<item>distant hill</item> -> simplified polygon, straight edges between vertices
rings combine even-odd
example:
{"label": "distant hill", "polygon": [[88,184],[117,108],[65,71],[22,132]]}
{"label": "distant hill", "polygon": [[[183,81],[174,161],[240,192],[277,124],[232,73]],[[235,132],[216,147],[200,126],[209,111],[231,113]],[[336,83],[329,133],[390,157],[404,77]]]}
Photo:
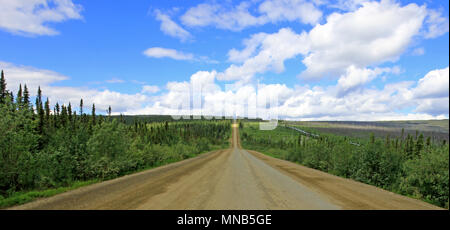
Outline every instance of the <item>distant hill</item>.
{"label": "distant hill", "polygon": [[442,120],[416,120],[394,121],[282,121],[281,123],[313,128],[318,131],[332,133],[340,135],[345,135],[359,137],[365,137],[371,135],[369,134],[374,132],[375,136],[382,137],[388,134],[392,137],[401,137],[401,130],[404,129],[405,135],[409,134],[415,136],[417,131],[424,134],[425,138],[429,136],[436,140],[444,140],[449,141],[449,119],[444,119]]}

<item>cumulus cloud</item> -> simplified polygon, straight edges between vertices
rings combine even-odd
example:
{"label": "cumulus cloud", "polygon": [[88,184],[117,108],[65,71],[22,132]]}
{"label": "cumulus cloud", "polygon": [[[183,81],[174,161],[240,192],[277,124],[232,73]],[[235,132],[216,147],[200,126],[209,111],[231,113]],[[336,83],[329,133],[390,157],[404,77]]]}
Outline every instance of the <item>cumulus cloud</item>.
{"label": "cumulus cloud", "polygon": [[366,84],[370,82],[378,76],[383,73],[392,73],[397,74],[400,72],[399,67],[387,68],[376,68],[372,69],[368,68],[358,68],[351,64],[347,69],[345,74],[341,75],[338,81],[337,88],[338,86],[338,91],[337,95],[340,97],[345,95],[351,92],[362,88]]}
{"label": "cumulus cloud", "polygon": [[111,106],[115,114],[126,111],[131,108],[138,108],[148,101],[148,97],[143,94],[138,93],[134,94],[126,94],[109,90],[101,90],[84,87],[55,86],[54,83],[61,82],[70,78],[66,76],[53,71],[26,66],[17,65],[5,62],[0,62],[0,69],[4,70],[8,90],[15,92],[19,89],[19,84],[26,84],[32,96],[36,95],[38,86],[40,86],[45,97],[48,97],[52,105],[57,102],[62,103],[67,105],[70,101],[74,105],[78,104],[81,98],[83,98],[85,106],[89,106],[95,103],[96,107],[99,111],[106,111],[110,105]]}
{"label": "cumulus cloud", "polygon": [[14,34],[25,35],[57,35],[59,32],[48,26],[48,23],[56,23],[65,21],[71,19],[82,19],[81,13],[82,9],[81,5],[75,4],[70,0],[28,0],[26,1],[22,0],[18,1],[4,0],[0,0],[0,28]]}
{"label": "cumulus cloud", "polygon": [[177,60],[192,60],[194,59],[194,55],[189,53],[184,53],[180,51],[174,50],[176,49],[171,49],[159,47],[152,47],[144,51],[144,55],[155,58],[164,58],[166,57],[171,58]]}
{"label": "cumulus cloud", "polygon": [[199,27],[213,25],[218,28],[231,30],[236,31],[242,30],[242,29],[252,25],[261,25],[262,23],[260,20],[249,13],[248,8],[250,6],[248,2],[243,2],[238,5],[227,10],[224,6],[217,4],[209,4],[203,3],[189,9],[185,14],[181,16],[181,22],[185,25],[192,27]]}
{"label": "cumulus cloud", "polygon": [[[167,87],[167,92],[155,98],[153,103],[141,108],[126,111],[132,114],[144,114],[153,113],[187,115],[192,114],[196,115],[231,116],[239,116],[260,117],[266,119],[275,118],[271,116],[277,114],[279,118],[288,119],[317,120],[390,120],[413,119],[439,119],[448,118],[448,89],[447,95],[439,98],[435,95],[431,98],[417,98],[415,93],[421,90],[424,80],[419,80],[418,82],[408,81],[387,84],[381,89],[371,89],[362,87],[347,94],[338,95],[339,88],[346,85],[342,82],[327,87],[309,86],[308,85],[289,87],[284,84],[244,84],[236,88],[232,87],[223,89],[215,82],[219,74],[214,71],[199,71],[191,76],[190,81],[178,82],[168,82]],[[356,73],[364,74],[371,78],[375,77],[387,72],[398,73],[398,68],[385,68],[363,69],[349,68],[349,75]],[[408,113],[398,112],[412,107],[414,112]],[[427,74],[423,79],[429,79],[431,74]]]}
{"label": "cumulus cloud", "polygon": [[414,111],[418,113],[423,113],[433,115],[435,116],[444,114],[445,116],[446,114],[448,119],[449,109],[449,99],[448,97],[444,98],[437,98],[427,99],[421,100],[419,105],[418,105]]}
{"label": "cumulus cloud", "polygon": [[415,98],[436,98],[447,97],[448,99],[449,93],[449,67],[446,68],[435,70],[429,72],[422,78],[418,82],[418,84],[414,91]]}
{"label": "cumulus cloud", "polygon": [[282,21],[298,21],[302,23],[314,25],[322,18],[322,12],[318,9],[316,5],[308,1],[302,0],[266,0],[257,6],[258,15],[254,15],[250,12],[250,8],[253,7],[254,2],[249,1],[245,1],[235,6],[230,6],[213,3],[203,3],[189,9],[181,17],[182,24],[192,27],[214,26],[217,28],[235,31],[239,31],[248,27],[263,25],[269,23],[274,23]]}
{"label": "cumulus cloud", "polygon": [[246,61],[249,58],[255,54],[255,52],[267,36],[269,34],[263,33],[253,34],[250,38],[244,40],[243,43],[245,47],[245,48],[239,51],[239,50],[232,48],[228,53],[228,60],[232,62],[236,62],[238,63]]}
{"label": "cumulus cloud", "polygon": [[[307,33],[297,34],[289,28],[282,28],[277,33],[271,34],[262,33],[254,35],[243,43],[247,46],[242,51],[232,50],[229,53],[230,59],[234,61],[241,61],[245,59],[242,65],[233,64],[222,73],[218,73],[218,80],[239,80],[247,83],[256,73],[263,73],[270,70],[279,73],[284,71],[284,60],[292,58],[301,53],[306,54],[308,49],[307,42]],[[256,49],[258,49],[258,54],[252,55]]]}
{"label": "cumulus cloud", "polygon": [[183,42],[192,38],[192,35],[172,20],[169,15],[165,14],[163,14],[160,10],[156,10],[155,12],[157,20],[161,21],[161,25],[160,27],[161,31],[167,35],[180,39]]}
{"label": "cumulus cloud", "polygon": [[14,91],[18,90],[20,84],[26,84],[31,94],[37,92],[38,86],[50,85],[52,83],[69,79],[68,77],[59,73],[49,70],[39,69],[32,67],[20,65],[16,65],[12,63],[4,62],[0,61],[0,69],[4,70],[5,76],[7,81],[7,85],[8,89]]}
{"label": "cumulus cloud", "polygon": [[[56,102],[67,104],[71,101],[75,108],[82,97],[87,107],[94,103],[99,111],[105,111],[111,105],[115,113],[136,114],[158,114],[179,115],[248,116],[252,117],[273,118],[273,114],[284,119],[320,120],[379,120],[410,119],[437,119],[448,118],[448,81],[449,77],[448,68],[433,70],[416,82],[411,81],[388,84],[381,89],[371,89],[362,87],[347,94],[337,95],[338,88],[347,85],[341,81],[334,85],[324,87],[303,85],[289,87],[284,84],[244,84],[237,88],[223,88],[216,82],[219,74],[215,71],[199,71],[192,75],[188,81],[179,81],[168,82],[165,91],[153,96],[147,95],[160,92],[159,87],[150,85],[143,86],[140,93],[131,94],[121,93],[107,89],[103,90],[81,87],[56,86],[53,84],[70,78],[52,71],[0,62],[0,68],[5,70],[5,75],[9,89],[17,89],[19,82],[29,85],[31,94],[36,91],[36,87],[40,84],[45,96],[48,96],[52,104]],[[350,76],[355,73],[366,74],[368,79],[386,72],[397,72],[397,68],[384,68],[364,69],[350,68],[346,77]],[[397,112],[409,108],[413,108],[414,113]]]}
{"label": "cumulus cloud", "polygon": [[[370,2],[366,1],[357,1],[355,11],[340,13],[333,13],[328,16],[325,23],[316,25],[308,32],[297,33],[288,28],[283,28],[274,34],[260,33],[254,34],[243,41],[244,46],[243,50],[231,49],[228,53],[228,60],[233,63],[222,73],[218,75],[218,80],[237,80],[245,83],[250,81],[255,75],[270,71],[278,73],[284,71],[284,61],[302,55],[302,62],[306,69],[298,76],[303,79],[320,79],[327,76],[335,78],[341,76],[341,83],[346,82],[342,76],[347,74],[348,68],[352,66],[356,69],[364,69],[388,62],[396,62],[405,51],[416,36],[423,36],[423,30],[430,27],[426,20],[436,11],[427,9],[425,5],[419,6],[413,3],[403,6],[393,1]],[[353,80],[367,82],[373,78],[361,75],[363,79],[357,79],[356,74]],[[418,48],[412,52],[416,55],[424,54],[423,48]]]}
{"label": "cumulus cloud", "polygon": [[315,25],[320,20],[322,16],[322,12],[312,3],[307,1],[301,0],[267,0],[260,4],[258,8],[259,12],[263,15],[262,17],[269,21],[273,23],[280,21],[299,21],[304,24],[308,24]]}
{"label": "cumulus cloud", "polygon": [[304,78],[320,78],[327,75],[339,75],[344,73],[348,66],[353,65],[360,68],[389,61],[392,62],[396,61],[409,45],[413,37],[419,33],[427,13],[425,6],[419,6],[413,3],[403,6],[392,1],[383,1],[379,2],[364,2],[361,7],[355,11],[346,13],[333,13],[328,16],[325,24],[316,26],[309,32],[310,48],[310,53],[304,58],[303,63],[307,68],[300,76]]}

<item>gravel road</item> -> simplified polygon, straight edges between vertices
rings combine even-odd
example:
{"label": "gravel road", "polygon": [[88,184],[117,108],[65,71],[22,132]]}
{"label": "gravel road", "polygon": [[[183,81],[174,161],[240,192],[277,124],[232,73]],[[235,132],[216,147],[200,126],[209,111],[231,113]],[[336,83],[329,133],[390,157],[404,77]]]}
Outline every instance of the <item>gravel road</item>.
{"label": "gravel road", "polygon": [[424,202],[395,194],[375,187],[335,176],[290,162],[273,158],[254,151],[248,151],[241,148],[238,136],[238,128],[233,124],[232,148],[206,153],[190,159],[134,174],[88,186],[12,208],[10,209],[328,209],[438,209],[440,208]]}

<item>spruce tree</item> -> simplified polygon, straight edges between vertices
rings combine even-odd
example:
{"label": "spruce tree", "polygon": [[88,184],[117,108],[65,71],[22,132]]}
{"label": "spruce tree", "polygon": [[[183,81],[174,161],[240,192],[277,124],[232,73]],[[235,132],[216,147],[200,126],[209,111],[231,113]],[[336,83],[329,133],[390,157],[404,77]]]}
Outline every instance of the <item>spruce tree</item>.
{"label": "spruce tree", "polygon": [[45,120],[48,127],[51,125],[49,125],[50,123],[50,109],[49,100],[47,96],[47,99],[45,103]]}
{"label": "spruce tree", "polygon": [[0,103],[1,103],[5,102],[6,96],[7,98],[8,92],[6,86],[7,85],[6,82],[4,75],[3,69],[1,72],[0,83]]}
{"label": "spruce tree", "polygon": [[72,115],[72,109],[70,101],[67,109],[67,113],[69,122],[72,122],[73,121],[72,118],[73,120]]}
{"label": "spruce tree", "polygon": [[375,143],[375,138],[374,133],[370,133],[370,143],[373,144]]}
{"label": "spruce tree", "polygon": [[10,100],[12,104],[14,101],[14,96],[12,90],[10,93]]}
{"label": "spruce tree", "polygon": [[83,99],[81,99],[80,102],[80,116],[84,115],[83,114]]}
{"label": "spruce tree", "polygon": [[57,102],[55,106],[55,115],[58,116],[60,115],[60,106],[58,102]]}
{"label": "spruce tree", "polygon": [[93,102],[92,109],[92,125],[95,126],[96,122],[95,108],[95,104]]}
{"label": "spruce tree", "polygon": [[76,111],[73,111],[73,121],[74,123],[78,120],[75,119],[77,119],[77,115]]}
{"label": "spruce tree", "polygon": [[418,137],[416,141],[414,152],[415,156],[420,156],[420,153],[423,148],[424,144],[424,137],[422,133],[418,136]]}
{"label": "spruce tree", "polygon": [[408,158],[412,158],[414,153],[414,138],[409,134],[407,135],[406,144],[406,154]]}
{"label": "spruce tree", "polygon": [[22,86],[20,83],[19,88],[19,89],[17,93],[16,99],[16,103],[20,106],[24,105],[23,104],[23,97]]}
{"label": "spruce tree", "polygon": [[38,88],[38,93],[36,99],[36,108],[38,116],[38,132],[41,134],[43,134],[44,130],[44,118],[45,120],[44,114],[45,116],[42,103],[42,92],[39,86]]}
{"label": "spruce tree", "polygon": [[23,104],[25,108],[29,109],[30,107],[30,95],[26,84],[24,85],[23,96]]}
{"label": "spruce tree", "polygon": [[63,128],[64,127],[65,127],[67,123],[67,109],[65,105],[62,105],[61,108],[60,122]]}
{"label": "spruce tree", "polygon": [[388,148],[389,148],[390,142],[390,136],[391,135],[387,134],[385,143],[385,147]]}
{"label": "spruce tree", "polygon": [[39,110],[42,109],[42,92],[40,88],[40,85],[38,88],[36,99],[36,109],[39,114]]}
{"label": "spruce tree", "polygon": [[60,116],[59,118],[60,112],[60,107],[58,102],[57,102],[54,107],[53,124],[55,128],[59,128],[60,126]]}

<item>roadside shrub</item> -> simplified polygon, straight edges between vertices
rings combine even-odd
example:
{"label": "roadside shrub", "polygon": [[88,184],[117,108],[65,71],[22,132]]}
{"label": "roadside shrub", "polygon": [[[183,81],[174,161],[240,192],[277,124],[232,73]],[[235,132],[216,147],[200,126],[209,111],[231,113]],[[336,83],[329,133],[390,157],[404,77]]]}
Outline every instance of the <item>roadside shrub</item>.
{"label": "roadside shrub", "polygon": [[449,196],[449,151],[448,146],[445,148],[434,150],[426,154],[422,154],[422,158],[417,158],[406,161],[403,168],[403,172],[405,176],[401,181],[400,188],[401,192],[417,198],[422,198],[439,206],[448,208]]}

